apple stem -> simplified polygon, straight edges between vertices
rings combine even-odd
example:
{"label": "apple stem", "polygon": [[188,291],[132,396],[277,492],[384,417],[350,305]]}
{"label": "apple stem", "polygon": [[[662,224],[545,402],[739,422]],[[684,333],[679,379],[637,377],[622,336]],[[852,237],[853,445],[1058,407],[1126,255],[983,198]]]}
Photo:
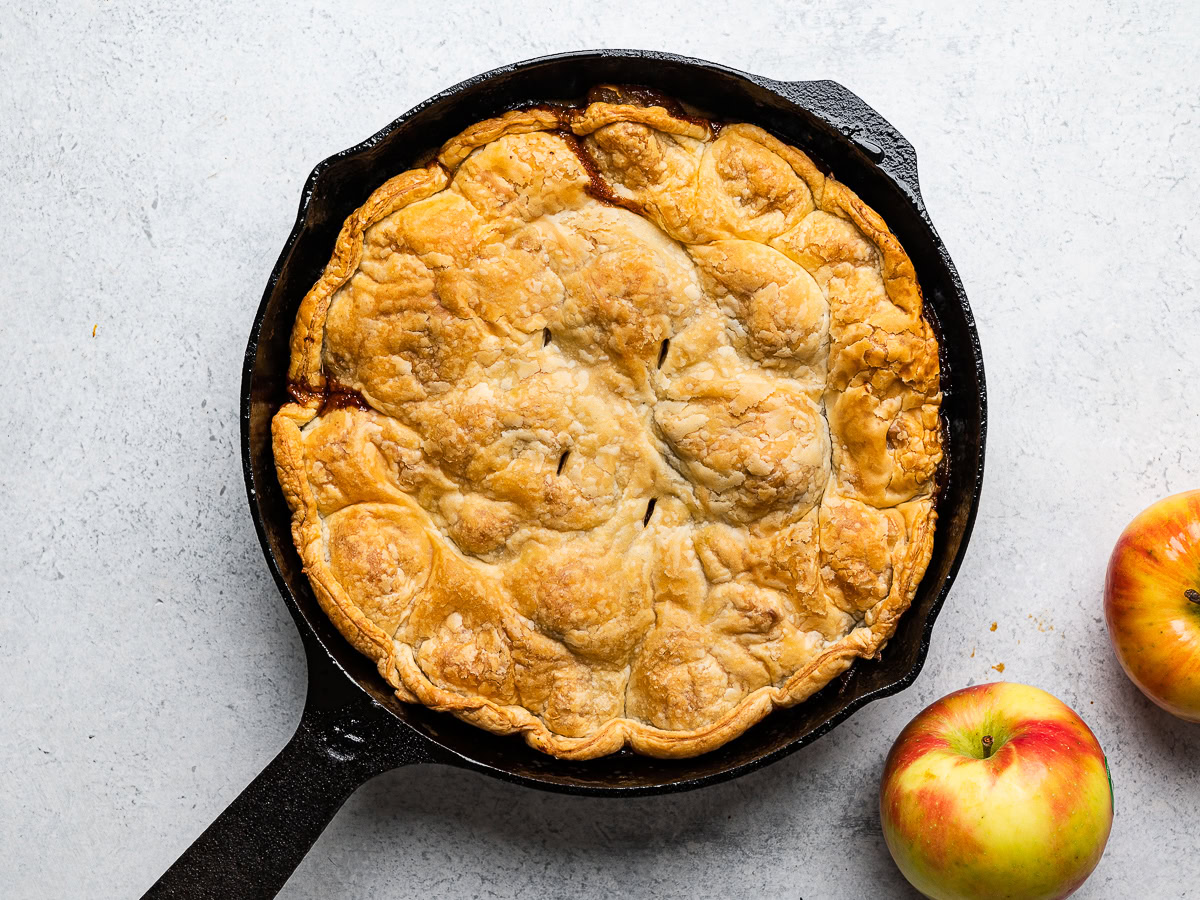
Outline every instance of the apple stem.
{"label": "apple stem", "polygon": [[984,754],[984,759],[990,758],[992,751],[994,741],[992,735],[985,735],[982,739],[983,750]]}
{"label": "apple stem", "polygon": [[1185,590],[1185,597],[1190,601],[1194,603],[1200,604],[1200,592],[1194,589],[1190,589]]}

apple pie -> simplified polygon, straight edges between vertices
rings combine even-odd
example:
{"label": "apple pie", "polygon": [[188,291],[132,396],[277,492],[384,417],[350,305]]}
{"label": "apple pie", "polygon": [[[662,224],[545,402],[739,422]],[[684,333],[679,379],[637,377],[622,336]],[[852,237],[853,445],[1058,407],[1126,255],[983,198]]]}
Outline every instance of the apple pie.
{"label": "apple pie", "polygon": [[935,478],[942,452],[938,349],[911,261],[879,215],[803,153],[754,125],[710,122],[665,97],[605,85],[580,105],[530,107],[477,123],[443,145],[432,160],[385,182],[345,222],[326,268],[299,308],[291,341],[290,401],[273,418],[274,455],[301,559],[321,606],[348,640],[371,659],[402,700],[449,712],[492,733],[521,734],[531,746],[561,758],[592,759],[624,748],[660,757],[695,756],[735,738],[774,709],[802,702],[860,658],[878,654],[909,605],[930,557],[935,527]]}

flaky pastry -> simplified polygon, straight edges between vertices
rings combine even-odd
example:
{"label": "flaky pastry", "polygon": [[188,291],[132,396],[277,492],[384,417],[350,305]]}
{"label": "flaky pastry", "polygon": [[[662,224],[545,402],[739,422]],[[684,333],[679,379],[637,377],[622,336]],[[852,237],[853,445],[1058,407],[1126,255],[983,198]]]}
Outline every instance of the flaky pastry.
{"label": "flaky pastry", "polygon": [[429,164],[389,179],[346,221],[324,273],[301,303],[292,336],[291,396],[273,419],[274,454],[300,556],[320,604],[347,639],[373,661],[401,699],[441,710],[559,757],[591,759],[625,747],[657,757],[685,757],[720,747],[777,707],[802,702],[861,657],[877,655],[911,601],[930,556],[935,526],[935,473],[942,455],[938,350],[912,263],[880,217],[803,153],[750,124],[722,125],[687,115],[673,102],[605,87],[586,106],[530,108],[478,123],[448,142]]}

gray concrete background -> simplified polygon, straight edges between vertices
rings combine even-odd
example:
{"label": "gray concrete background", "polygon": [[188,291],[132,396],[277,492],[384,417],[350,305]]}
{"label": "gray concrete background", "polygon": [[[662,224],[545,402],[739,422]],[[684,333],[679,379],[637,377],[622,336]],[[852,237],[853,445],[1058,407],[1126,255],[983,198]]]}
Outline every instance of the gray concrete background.
{"label": "gray concrete background", "polygon": [[917,146],[928,207],[960,269],[979,321],[992,393],[987,485],[971,550],[937,627],[928,664],[913,689],[869,707],[813,746],[758,774],[689,795],[618,802],[545,795],[440,767],[403,770],[378,778],[353,796],[285,889],[283,897],[748,896],[915,897],[895,871],[878,831],[875,796],[882,760],[895,733],[925,704],[955,688],[1000,677],[1042,685],[1081,711],[1108,751],[1116,786],[1117,820],[1104,860],[1078,897],[1197,897],[1200,874],[1195,818],[1200,799],[1200,731],[1156,711],[1122,676],[1109,651],[1099,606],[1107,553],[1128,518],[1160,496],[1200,484],[1200,312],[1196,165],[1200,134],[1200,19],[1191,3],[847,3],[371,4],[77,2],[45,5],[25,0],[0,15],[0,355],[5,363],[0,494],[7,524],[0,562],[0,895],[14,898],[137,897],[286,742],[301,709],[305,674],[298,639],[259,553],[240,482],[236,398],[243,345],[264,282],[292,223],[303,179],[318,160],[363,138],[429,94],[493,65],[568,48],[628,46],[675,50],[785,79],[836,78],[870,102]]}

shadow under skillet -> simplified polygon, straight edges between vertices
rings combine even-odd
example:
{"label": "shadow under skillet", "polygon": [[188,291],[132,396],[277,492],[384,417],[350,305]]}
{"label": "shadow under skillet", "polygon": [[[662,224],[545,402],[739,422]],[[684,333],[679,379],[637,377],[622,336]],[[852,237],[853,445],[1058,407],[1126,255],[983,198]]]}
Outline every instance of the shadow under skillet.
{"label": "shadow under skillet", "polygon": [[[300,878],[309,890],[345,889],[347,872],[359,871],[357,889],[376,889],[393,878],[424,894],[457,896],[486,875],[490,880],[482,896],[510,896],[570,889],[574,896],[678,896],[770,894],[787,886],[800,897],[828,897],[833,889],[905,900],[921,898],[895,867],[879,828],[877,788],[886,747],[870,737],[868,728],[836,732],[775,765],[705,791],[617,800],[523,790],[518,786],[441,765],[387,772],[353,797],[302,867]],[[814,871],[815,860],[841,859],[839,866]],[[860,762],[851,770],[844,765],[847,756]],[[404,835],[402,850],[395,836]]]}

